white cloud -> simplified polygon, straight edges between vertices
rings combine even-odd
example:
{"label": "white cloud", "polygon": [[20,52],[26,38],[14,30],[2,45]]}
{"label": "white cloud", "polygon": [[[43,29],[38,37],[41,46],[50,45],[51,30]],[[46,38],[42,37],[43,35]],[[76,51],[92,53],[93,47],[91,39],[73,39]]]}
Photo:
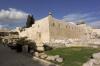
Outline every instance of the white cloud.
{"label": "white cloud", "polygon": [[0,25],[0,29],[1,28],[4,26]]}
{"label": "white cloud", "polygon": [[90,15],[85,14],[75,13],[74,13],[73,14],[69,14],[63,17],[63,20],[66,21],[72,21],[76,22],[82,20],[84,20],[82,19],[86,17]]}
{"label": "white cloud", "polygon": [[77,22],[81,20],[85,21],[89,21],[97,18],[93,17],[91,17],[91,14],[93,13],[72,13],[74,14],[69,14],[65,16],[64,16],[62,20],[67,21]]}
{"label": "white cloud", "polygon": [[100,21],[96,21],[91,23],[90,22],[90,26],[94,27],[95,28],[100,28]]}
{"label": "white cloud", "polygon": [[8,27],[8,25],[4,25],[0,24],[0,28]]}
{"label": "white cloud", "polygon": [[0,12],[0,28],[5,27],[11,27],[9,28],[15,27],[19,25],[20,27],[20,25],[24,25],[26,21],[28,13],[27,13],[23,11],[12,8],[10,8],[7,10],[1,9]]}
{"label": "white cloud", "polygon": [[29,13],[26,13],[22,11],[12,8],[10,8],[7,10],[2,9],[0,12],[0,22],[14,22],[26,19],[26,18],[28,14]]}
{"label": "white cloud", "polygon": [[77,13],[69,14],[65,16],[64,16],[62,20],[66,21],[67,22],[75,22],[75,23],[80,21],[84,21],[90,25],[91,26],[95,28],[100,28],[100,18],[99,20],[100,17],[96,16],[97,13],[95,12],[91,12],[93,13]]}

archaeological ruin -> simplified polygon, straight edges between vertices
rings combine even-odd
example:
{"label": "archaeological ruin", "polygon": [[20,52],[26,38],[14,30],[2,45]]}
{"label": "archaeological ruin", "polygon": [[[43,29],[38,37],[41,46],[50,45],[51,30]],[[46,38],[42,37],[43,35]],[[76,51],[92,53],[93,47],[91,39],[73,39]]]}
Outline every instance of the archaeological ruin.
{"label": "archaeological ruin", "polygon": [[19,27],[16,28],[16,30],[19,34],[19,37],[27,37],[28,41],[29,40],[35,41],[38,50],[44,50],[43,45],[46,45],[57,48],[57,47],[74,46],[90,46],[96,44],[98,45],[99,41],[99,37],[97,36],[100,36],[100,29],[94,29],[86,24],[84,23],[76,24],[73,22],[65,22],[62,20],[57,19],[53,17],[51,13],[46,17],[42,18],[43,19],[37,20],[35,21],[34,24],[31,25],[31,27],[25,28],[23,29]]}
{"label": "archaeological ruin", "polygon": [[4,42],[9,44],[11,43],[16,44],[16,40],[19,40],[17,39],[27,37],[27,40],[31,41],[35,43],[37,47],[37,50],[42,51],[44,51],[44,46],[48,46],[54,48],[63,47],[78,46],[83,46],[98,47],[100,42],[100,29],[95,29],[89,26],[83,22],[78,23],[76,24],[73,22],[65,22],[65,21],[54,18],[50,12],[49,15],[39,20],[35,20],[32,15],[29,15],[27,19],[26,26],[23,28],[19,27],[15,27],[17,28],[13,30],[0,30],[0,37],[3,43],[4,43]]}

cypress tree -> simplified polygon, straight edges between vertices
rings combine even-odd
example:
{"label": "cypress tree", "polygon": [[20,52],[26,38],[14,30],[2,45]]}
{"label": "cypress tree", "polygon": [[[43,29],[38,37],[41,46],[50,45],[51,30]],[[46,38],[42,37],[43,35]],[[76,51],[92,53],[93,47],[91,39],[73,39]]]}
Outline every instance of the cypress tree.
{"label": "cypress tree", "polygon": [[28,28],[32,26],[33,23],[34,25],[35,21],[35,20],[32,15],[28,15],[27,21],[26,24],[26,28]]}

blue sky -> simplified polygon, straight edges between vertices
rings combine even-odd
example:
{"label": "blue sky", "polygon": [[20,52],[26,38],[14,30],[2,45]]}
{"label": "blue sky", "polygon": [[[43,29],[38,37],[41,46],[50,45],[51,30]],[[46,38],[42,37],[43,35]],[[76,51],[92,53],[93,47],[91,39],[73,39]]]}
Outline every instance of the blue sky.
{"label": "blue sky", "polygon": [[[100,0],[0,0],[0,26],[3,27],[14,27],[19,26],[25,24],[26,20],[27,13],[28,14],[33,14],[36,20],[44,17],[48,15],[48,12],[51,11],[54,17],[60,19],[67,21],[71,21],[75,22],[76,20],[76,22],[80,20],[86,21],[88,23],[93,26],[100,27]],[[19,19],[15,16],[17,15],[18,17],[19,13],[20,11],[20,15],[21,14]],[[4,13],[3,15],[2,17],[2,13]],[[9,12],[10,14],[11,16],[9,16]],[[13,19],[12,17],[12,14],[13,15]],[[7,13],[6,15],[4,14]],[[12,13],[13,11],[13,14]]]}

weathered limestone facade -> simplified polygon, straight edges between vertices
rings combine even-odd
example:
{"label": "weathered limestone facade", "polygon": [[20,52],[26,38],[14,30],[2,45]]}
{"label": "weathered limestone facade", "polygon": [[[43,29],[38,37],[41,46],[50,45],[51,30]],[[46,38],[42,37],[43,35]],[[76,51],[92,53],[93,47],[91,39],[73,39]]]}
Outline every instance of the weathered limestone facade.
{"label": "weathered limestone facade", "polygon": [[93,33],[96,34],[100,36],[100,29],[93,29]]}
{"label": "weathered limestone facade", "polygon": [[31,25],[33,26],[29,28],[25,28],[22,32],[21,30],[20,32],[18,27],[17,29],[19,33],[19,36],[22,37],[29,37],[27,38],[36,42],[38,46],[41,45],[43,45],[45,43],[54,43],[59,41],[64,42],[62,41],[66,42],[66,40],[71,39],[75,40],[82,39],[87,39],[91,38],[92,30],[92,28],[87,26],[88,25],[84,24],[77,25],[71,22],[64,22],[64,21],[53,18],[51,14],[46,17],[42,19],[36,21],[35,24]]}

